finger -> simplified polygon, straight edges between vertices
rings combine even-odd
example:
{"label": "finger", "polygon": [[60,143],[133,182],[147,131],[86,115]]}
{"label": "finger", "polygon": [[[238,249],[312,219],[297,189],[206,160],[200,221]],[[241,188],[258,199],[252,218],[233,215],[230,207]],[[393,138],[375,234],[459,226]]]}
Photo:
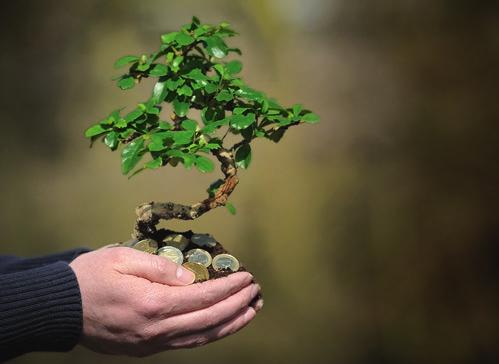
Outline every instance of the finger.
{"label": "finger", "polygon": [[195,311],[209,307],[223,300],[244,288],[252,283],[253,276],[246,272],[240,272],[229,275],[229,276],[187,286],[179,287],[168,287],[168,289],[158,290],[158,294],[157,298],[159,302],[175,302],[175,305],[170,305],[161,313],[165,316],[171,317],[175,315]]}
{"label": "finger", "polygon": [[237,332],[247,325],[256,315],[256,311],[251,307],[247,307],[235,317],[230,320],[215,327],[198,333],[188,335],[172,340],[168,343],[167,348],[172,349],[189,348],[201,346],[220,339]]}
{"label": "finger", "polygon": [[118,251],[118,257],[115,269],[123,274],[131,275],[143,278],[153,282],[173,286],[179,286],[188,285],[194,282],[195,277],[193,273],[168,259],[158,256],[142,252],[128,248],[114,248],[113,251]]}
{"label": "finger", "polygon": [[170,338],[174,337],[183,336],[187,334],[202,331],[217,326],[230,319],[250,305],[251,301],[258,295],[260,288],[257,284],[251,284],[238,292],[219,302],[207,308],[191,312],[170,317],[157,323],[157,332],[164,333]]}

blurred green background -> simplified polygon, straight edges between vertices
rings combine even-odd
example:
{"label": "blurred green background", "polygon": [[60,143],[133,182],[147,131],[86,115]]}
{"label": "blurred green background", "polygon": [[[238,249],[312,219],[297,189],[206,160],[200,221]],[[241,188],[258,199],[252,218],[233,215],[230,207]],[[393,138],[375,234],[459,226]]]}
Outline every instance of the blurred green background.
{"label": "blurred green background", "polygon": [[[154,200],[192,202],[204,197],[207,184],[219,177],[176,168],[144,173],[129,181],[120,174],[119,155],[106,150],[100,143],[90,151],[82,130],[115,108],[142,101],[151,90],[145,86],[123,93],[109,80],[118,73],[111,67],[117,56],[153,51],[159,44],[159,34],[178,28],[196,14],[205,22],[229,21],[241,35],[229,43],[243,49],[244,80],[288,105],[299,101],[322,116],[321,124],[291,129],[280,144],[256,141],[251,169],[241,172],[241,181],[232,198],[239,212],[234,218],[221,208],[192,223],[174,223],[170,227],[212,233],[251,269],[263,286],[266,302],[264,310],[249,327],[232,337],[199,349],[167,352],[139,361],[154,363],[499,363],[499,290],[499,187],[499,107],[497,86],[499,79],[499,7],[497,2],[462,0],[405,0],[351,1],[343,0],[97,1],[16,0],[3,4],[0,16],[2,54],[1,121],[1,253],[32,256],[80,246],[95,247],[129,238],[137,203]],[[67,354],[37,353],[18,358],[15,363],[86,363],[90,362],[131,363],[138,359],[100,356],[81,347]]]}

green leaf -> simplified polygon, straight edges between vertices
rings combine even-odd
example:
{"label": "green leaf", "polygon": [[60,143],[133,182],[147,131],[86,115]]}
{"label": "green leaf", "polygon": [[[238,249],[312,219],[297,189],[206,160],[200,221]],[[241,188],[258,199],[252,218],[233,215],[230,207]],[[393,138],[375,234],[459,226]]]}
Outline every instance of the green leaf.
{"label": "green leaf", "polygon": [[163,162],[161,157],[158,157],[146,163],[144,167],[148,169],[156,169],[160,167],[161,167]]}
{"label": "green leaf", "polygon": [[302,118],[303,121],[307,123],[312,124],[318,123],[320,119],[318,115],[314,113],[306,113]]}
{"label": "green leaf", "polygon": [[182,78],[178,78],[177,80],[172,79],[168,79],[166,82],[166,84],[167,88],[171,91],[175,91],[178,87],[182,86],[185,82],[186,81]]}
{"label": "green leaf", "polygon": [[161,35],[161,39],[162,43],[167,44],[171,44],[175,39],[178,33],[179,32],[172,32],[168,33]]}
{"label": "green leaf", "polygon": [[118,147],[119,141],[118,137],[118,133],[114,131],[113,131],[109,133],[108,133],[104,139],[104,143],[112,150],[114,151]]}
{"label": "green leaf", "polygon": [[114,68],[117,69],[122,67],[130,63],[131,63],[135,62],[139,60],[139,57],[137,56],[129,55],[119,58],[114,64]]}
{"label": "green leaf", "polygon": [[196,68],[192,70],[187,74],[184,77],[198,81],[203,81],[208,80],[208,77],[204,74],[203,74],[201,70],[197,68]]}
{"label": "green leaf", "polygon": [[214,170],[214,165],[213,161],[206,157],[202,156],[196,155],[195,164],[196,168],[200,171],[204,173],[211,172]]}
{"label": "green leaf", "polygon": [[207,93],[210,94],[216,92],[218,88],[218,85],[210,82],[211,83],[207,83],[204,88]]}
{"label": "green leaf", "polygon": [[236,209],[234,205],[230,202],[227,202],[225,206],[229,212],[230,213],[233,215],[237,214],[236,213]]}
{"label": "green leaf", "polygon": [[172,125],[165,121],[159,121],[158,126],[160,129],[165,130],[170,130],[172,129]]}
{"label": "green leaf", "polygon": [[167,75],[168,71],[168,69],[166,65],[162,64],[155,64],[151,70],[150,69],[149,74],[150,76],[159,77],[166,75]]}
{"label": "green leaf", "polygon": [[273,119],[277,120],[279,126],[286,126],[294,122],[294,118],[290,119],[285,117],[277,116],[279,117],[273,118]]}
{"label": "green leaf", "polygon": [[149,63],[142,63],[137,66],[137,70],[143,72],[147,71],[151,66],[151,64]]}
{"label": "green leaf", "polygon": [[189,109],[189,103],[180,101],[181,100],[175,99],[174,98],[173,103],[174,111],[176,115],[180,117],[184,117],[187,113]]}
{"label": "green leaf", "polygon": [[208,32],[209,28],[208,28],[204,26],[197,28],[194,32],[194,37],[197,38]]}
{"label": "green leaf", "polygon": [[286,128],[277,128],[279,129],[275,129],[267,133],[266,137],[276,143],[278,143],[282,138],[283,137],[286,130]]}
{"label": "green leaf", "polygon": [[193,92],[191,88],[188,86],[184,84],[181,88],[177,89],[177,93],[179,96],[184,95],[188,96],[192,96]]}
{"label": "green leaf", "polygon": [[231,52],[237,53],[237,54],[241,56],[242,54],[241,50],[238,48],[229,48],[227,49],[228,53]]}
{"label": "green leaf", "polygon": [[107,129],[106,129],[101,125],[99,123],[88,128],[85,132],[85,137],[90,138],[100,135],[107,132],[109,130]]}
{"label": "green leaf", "polygon": [[122,160],[121,168],[124,175],[128,174],[137,164],[143,156],[144,142],[143,137],[137,138],[127,145],[126,145],[121,154]]}
{"label": "green leaf", "polygon": [[120,89],[125,90],[133,88],[135,85],[135,81],[133,77],[131,76],[124,76],[118,80],[117,84]]}
{"label": "green leaf", "polygon": [[196,130],[198,126],[197,122],[194,120],[189,119],[182,121],[181,126],[186,130],[192,131],[196,131]]}
{"label": "green leaf", "polygon": [[226,56],[227,54],[227,46],[223,40],[223,39],[218,36],[211,36],[205,40],[206,44],[206,49],[210,55],[211,55],[217,58],[222,58]]}
{"label": "green leaf", "polygon": [[223,77],[225,74],[225,66],[223,64],[217,63],[219,64],[215,64],[213,67],[220,75],[221,76]]}
{"label": "green leaf", "polygon": [[135,120],[139,117],[144,113],[142,109],[136,108],[125,116],[124,118],[127,123]]}
{"label": "green leaf", "polygon": [[172,132],[173,136],[174,143],[177,145],[184,145],[191,144],[193,140],[194,135],[194,131],[188,130],[186,131],[178,131]]}
{"label": "green leaf", "polygon": [[225,118],[225,111],[221,108],[205,107],[201,112],[201,118],[204,124],[207,125],[212,123],[218,120],[221,120]]}
{"label": "green leaf", "polygon": [[184,59],[184,57],[182,56],[178,56],[174,58],[172,62],[172,69],[174,72],[178,72],[180,64],[181,64]]}
{"label": "green leaf", "polygon": [[166,155],[170,157],[181,158],[183,158],[185,154],[185,153],[177,149],[171,149],[166,152]]}
{"label": "green leaf", "polygon": [[236,166],[244,169],[248,168],[251,162],[252,157],[252,153],[251,148],[249,144],[243,144],[242,146],[237,149],[235,156]]}
{"label": "green leaf", "polygon": [[210,143],[206,145],[200,148],[199,147],[199,151],[201,151],[205,153],[209,153],[213,150],[219,149],[220,147],[220,145],[218,144]]}
{"label": "green leaf", "polygon": [[255,136],[258,137],[263,137],[265,136],[265,132],[261,130],[256,130],[255,132]]}
{"label": "green leaf", "polygon": [[[160,113],[161,109],[161,107],[157,105],[156,104],[154,99],[152,98],[151,98],[141,105],[144,105],[145,109],[145,111],[149,114],[153,114],[157,115]],[[142,107],[140,108],[143,110],[144,110]]]}
{"label": "green leaf", "polygon": [[234,129],[241,130],[246,128],[255,122],[255,114],[253,113],[249,113],[246,115],[239,114],[235,115],[232,115],[230,124]]}
{"label": "green leaf", "polygon": [[116,120],[115,127],[118,128],[123,128],[127,127],[128,123],[124,118],[120,118],[117,122]]}
{"label": "green leaf", "polygon": [[153,101],[155,104],[159,104],[163,102],[168,94],[168,90],[166,86],[166,81],[161,80],[157,82],[156,83],[153,89],[152,97]]}
{"label": "green leaf", "polygon": [[191,21],[193,25],[197,25],[196,26],[200,25],[200,20],[197,16],[193,16]]}
{"label": "green leaf", "polygon": [[265,99],[265,95],[261,92],[259,92],[251,88],[246,86],[243,86],[235,93],[249,100],[260,102]]}
{"label": "green leaf", "polygon": [[148,146],[149,151],[153,152],[157,152],[162,151],[168,148],[167,144],[171,144],[171,142],[173,138],[172,132],[170,131],[163,131],[161,132],[157,132],[150,135],[150,139],[151,141]]}
{"label": "green leaf", "polygon": [[125,139],[127,139],[136,132],[136,130],[132,128],[129,128],[119,133],[120,138]]}
{"label": "green leaf", "polygon": [[183,158],[182,162],[184,166],[186,169],[190,169],[195,162],[195,156],[190,154],[184,154],[182,160]]}
{"label": "green leaf", "polygon": [[210,134],[214,132],[218,127],[229,124],[230,120],[229,118],[226,118],[216,121],[210,123],[202,129],[202,133],[206,134]]}
{"label": "green leaf", "polygon": [[296,118],[297,115],[298,117],[300,113],[303,108],[304,107],[300,104],[294,104],[292,108],[293,112],[293,114]]}
{"label": "green leaf", "polygon": [[237,107],[233,109],[233,114],[237,115],[238,114],[243,114],[247,109],[248,111],[248,108],[242,107]]}
{"label": "green leaf", "polygon": [[233,97],[232,93],[228,90],[223,90],[216,96],[216,100],[219,101],[229,101],[233,99]]}
{"label": "green leaf", "polygon": [[194,42],[195,39],[189,35],[183,32],[179,32],[175,37],[175,41],[176,41],[178,45],[182,46],[186,46]]}
{"label": "green leaf", "polygon": [[225,66],[228,72],[233,75],[238,73],[241,72],[243,66],[241,62],[237,60],[232,60],[234,61],[227,62]]}

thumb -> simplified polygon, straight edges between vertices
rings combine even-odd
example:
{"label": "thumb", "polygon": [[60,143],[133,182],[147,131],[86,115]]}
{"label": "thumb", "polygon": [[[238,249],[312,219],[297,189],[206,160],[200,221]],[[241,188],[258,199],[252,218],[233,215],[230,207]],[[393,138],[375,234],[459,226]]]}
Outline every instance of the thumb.
{"label": "thumb", "polygon": [[129,248],[114,248],[113,250],[118,251],[121,256],[118,264],[115,268],[121,273],[144,278],[152,282],[168,285],[177,286],[188,285],[193,283],[195,279],[195,275],[190,271],[166,258],[142,252]]}

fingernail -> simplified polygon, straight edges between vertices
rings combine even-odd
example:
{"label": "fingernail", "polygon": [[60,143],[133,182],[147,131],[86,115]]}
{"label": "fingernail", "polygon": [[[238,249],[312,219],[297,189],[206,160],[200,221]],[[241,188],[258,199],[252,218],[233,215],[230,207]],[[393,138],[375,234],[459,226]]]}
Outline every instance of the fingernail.
{"label": "fingernail", "polygon": [[181,266],[180,265],[177,269],[176,274],[177,279],[182,283],[189,284],[193,283],[195,279],[195,277],[194,273],[186,269]]}
{"label": "fingernail", "polygon": [[257,295],[261,288],[259,285],[260,284],[254,284],[252,288],[252,295],[253,297]]}
{"label": "fingernail", "polygon": [[264,304],[264,300],[263,299],[259,299],[254,306],[255,311],[257,311],[257,312],[261,310],[262,309]]}
{"label": "fingernail", "polygon": [[248,309],[247,310],[244,315],[244,320],[248,321],[252,319],[255,315],[255,311],[250,308]]}

